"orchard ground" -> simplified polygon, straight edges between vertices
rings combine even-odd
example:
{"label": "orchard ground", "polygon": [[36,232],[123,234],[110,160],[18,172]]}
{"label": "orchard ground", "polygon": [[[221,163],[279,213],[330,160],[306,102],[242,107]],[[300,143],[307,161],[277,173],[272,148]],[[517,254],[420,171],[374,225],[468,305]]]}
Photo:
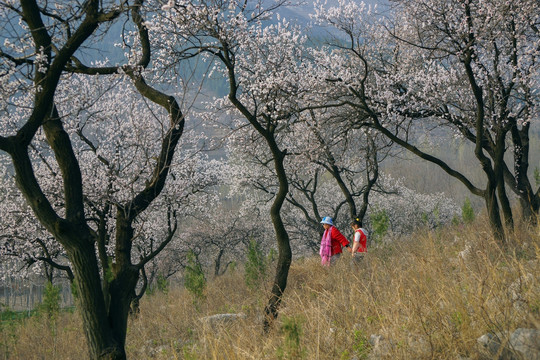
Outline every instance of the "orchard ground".
{"label": "orchard ground", "polygon": [[[142,298],[139,316],[130,318],[126,348],[129,359],[364,359],[378,351],[381,358],[404,359],[432,358],[437,359],[481,359],[477,343],[479,337],[489,332],[513,331],[518,328],[540,329],[540,228],[516,231],[511,237],[514,242],[508,249],[501,249],[494,240],[485,219],[479,218],[473,224],[441,228],[436,231],[420,231],[409,237],[370,249],[368,258],[355,269],[345,258],[333,268],[322,268],[318,257],[294,260],[279,316],[272,330],[266,334],[262,331],[262,310],[269,296],[271,277],[258,289],[247,288],[242,269],[238,268],[208,282],[203,297],[196,299],[184,289],[173,288]],[[83,359],[88,357],[79,313],[64,312],[54,317],[36,316],[23,320],[1,322],[0,359]],[[206,316],[223,313],[246,315],[231,322],[213,326],[200,320]],[[371,335],[382,336],[387,342],[384,348],[375,349],[369,341]]]}

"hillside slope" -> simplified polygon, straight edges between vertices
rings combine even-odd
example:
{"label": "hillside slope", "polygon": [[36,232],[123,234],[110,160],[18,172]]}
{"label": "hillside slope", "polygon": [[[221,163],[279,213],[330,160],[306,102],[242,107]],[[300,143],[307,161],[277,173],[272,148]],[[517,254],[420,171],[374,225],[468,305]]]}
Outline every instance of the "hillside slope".
{"label": "hillside slope", "polygon": [[[515,329],[540,329],[540,229],[515,233],[515,245],[503,251],[493,240],[483,218],[474,224],[443,229],[437,232],[420,232],[408,239],[382,247],[371,248],[365,261],[355,268],[345,259],[332,268],[321,268],[319,258],[302,259],[293,263],[280,315],[273,329],[267,334],[262,333],[262,311],[270,289],[267,281],[257,289],[246,288],[242,269],[238,269],[209,281],[202,298],[195,298],[183,289],[167,289],[143,298],[139,315],[130,320],[127,348],[129,359],[425,359],[484,359],[477,339],[488,333],[501,333],[504,342]],[[77,314],[64,314],[52,325],[48,318],[33,318],[10,330],[3,326],[1,341],[8,359],[29,359],[38,354],[45,359],[67,359],[86,356],[85,345],[78,340],[83,338]],[[236,319],[214,323],[202,320],[207,316],[224,313],[237,314]]]}

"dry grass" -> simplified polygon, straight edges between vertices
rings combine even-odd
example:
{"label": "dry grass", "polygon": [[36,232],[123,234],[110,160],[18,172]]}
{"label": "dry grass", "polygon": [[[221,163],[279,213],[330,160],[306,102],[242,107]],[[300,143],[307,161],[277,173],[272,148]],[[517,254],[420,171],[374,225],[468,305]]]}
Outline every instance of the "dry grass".
{"label": "dry grass", "polygon": [[[370,350],[369,335],[380,335],[389,340],[380,357],[391,359],[480,359],[476,346],[476,339],[487,332],[511,330],[521,327],[540,328],[540,229],[513,234],[513,245],[502,251],[479,221],[470,227],[445,228],[437,232],[422,232],[389,246],[371,249],[369,256],[356,269],[345,259],[332,268],[321,268],[318,257],[293,262],[278,321],[268,335],[262,332],[262,310],[268,298],[268,288],[253,292],[245,286],[242,273],[237,271],[213,280],[208,286],[205,300],[194,306],[192,297],[183,290],[173,289],[167,294],[148,296],[142,300],[140,315],[130,321],[126,348],[130,359],[336,359],[365,358]],[[2,358],[17,359],[78,359],[86,357],[79,316],[65,314],[60,317],[55,334],[44,318],[33,318],[16,327],[2,330],[0,344],[8,344],[8,357],[2,347]],[[199,319],[215,313],[246,313],[246,318],[230,325],[211,328]]]}
{"label": "dry grass", "polygon": [[19,324],[15,324],[6,322],[0,325],[0,359],[75,359],[87,357],[87,349],[83,331],[81,327],[81,320],[77,313],[60,313],[55,321],[41,315],[34,316],[23,321]]}

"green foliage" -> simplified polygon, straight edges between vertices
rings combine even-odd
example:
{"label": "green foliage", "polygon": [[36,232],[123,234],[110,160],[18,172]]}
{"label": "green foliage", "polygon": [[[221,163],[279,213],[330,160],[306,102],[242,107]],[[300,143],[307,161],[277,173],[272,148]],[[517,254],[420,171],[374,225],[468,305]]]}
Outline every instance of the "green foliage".
{"label": "green foliage", "polygon": [[259,243],[256,242],[256,240],[251,240],[248,246],[247,260],[245,266],[245,282],[248,287],[253,290],[259,289],[264,280],[266,272],[267,263]]}
{"label": "green foliage", "polygon": [[277,260],[278,255],[276,249],[272,248],[271,248],[267,257],[267,263],[270,264],[275,261]]}
{"label": "green foliage", "polygon": [[8,321],[14,320],[18,318],[17,313],[9,308],[8,306],[3,306],[5,305],[1,304],[0,305],[5,308],[0,312],[0,321]]}
{"label": "green foliage", "polygon": [[283,359],[301,359],[306,357],[306,351],[301,347],[302,327],[302,321],[295,317],[283,317],[283,323],[281,327],[281,332],[284,336],[284,341],[283,346],[279,347],[277,351],[277,356],[280,360]]}
{"label": "green foliage", "polygon": [[475,218],[474,210],[473,209],[469,198],[467,197],[464,202],[464,204],[462,208],[462,218],[464,223],[469,224],[473,222]]}
{"label": "green foliage", "polygon": [[370,344],[368,339],[365,333],[361,330],[356,330],[354,331],[354,335],[353,350],[356,355],[358,359],[367,359],[370,351]]}
{"label": "green foliage", "polygon": [[168,294],[169,290],[169,286],[170,284],[167,278],[162,274],[158,274],[156,282],[157,284],[157,290],[164,294]]}
{"label": "green foliage", "polygon": [[112,270],[113,266],[113,263],[112,258],[109,258],[108,261],[108,266],[105,272],[105,278],[106,282],[110,284],[114,279],[114,274]]}
{"label": "green foliage", "polygon": [[422,212],[421,216],[422,222],[425,226],[432,227],[438,227],[442,224],[441,220],[439,204],[430,212]]}
{"label": "green foliage", "polygon": [[225,304],[219,308],[219,313],[227,313],[232,314],[237,312],[237,310],[234,304]]}
{"label": "green foliage", "polygon": [[158,274],[156,278],[155,283],[153,281],[152,283],[149,287],[146,292],[149,295],[155,295],[157,291],[158,292],[164,294],[168,294],[170,284],[167,278],[162,274]]}
{"label": "green foliage", "polygon": [[21,313],[13,311],[8,307],[0,303],[0,308],[4,307],[0,312],[0,356],[4,359],[9,359],[10,357],[11,347],[15,345],[17,341],[16,330],[17,321],[22,318]]}
{"label": "green foliage", "polygon": [[45,286],[42,303],[38,307],[38,312],[45,315],[51,319],[55,319],[60,311],[60,287],[52,284],[51,282],[47,282]]}
{"label": "green foliage", "polygon": [[429,226],[429,217],[427,213],[423,212],[422,215],[421,214],[423,224],[427,226],[428,224]]}
{"label": "green foliage", "polygon": [[458,332],[464,323],[464,318],[463,314],[459,311],[458,312],[457,310],[450,314],[451,320],[451,322],[456,328]]}
{"label": "green foliage", "polygon": [[440,217],[441,219],[440,213],[440,209],[438,204],[433,211],[433,217],[435,222],[435,226],[440,226],[441,222]]}
{"label": "green foliage", "polygon": [[537,166],[534,171],[534,177],[536,185],[536,186],[540,186],[540,170]]}
{"label": "green foliage", "polygon": [[197,356],[197,349],[192,349],[191,346],[185,345],[182,348],[183,359],[188,360],[197,360],[201,359]]}
{"label": "green foliage", "polygon": [[372,214],[371,212],[370,218],[372,225],[373,232],[372,236],[373,240],[377,241],[383,238],[387,232],[389,227],[389,217],[385,209],[375,210]]}
{"label": "green foliage", "polygon": [[205,299],[204,292],[206,285],[206,279],[201,265],[197,257],[194,252],[190,250],[187,256],[188,263],[185,269],[184,274],[184,285],[187,290],[194,296],[196,300]]}

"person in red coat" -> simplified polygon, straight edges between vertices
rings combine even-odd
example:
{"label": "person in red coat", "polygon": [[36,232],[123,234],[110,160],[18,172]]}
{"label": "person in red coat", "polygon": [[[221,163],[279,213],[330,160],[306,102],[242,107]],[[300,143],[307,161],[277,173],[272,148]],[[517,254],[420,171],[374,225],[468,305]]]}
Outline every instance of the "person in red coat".
{"label": "person in red coat", "polygon": [[357,261],[363,258],[363,257],[367,252],[367,231],[362,227],[362,223],[359,218],[355,218],[351,223],[351,226],[354,232],[354,237],[352,249],[351,253],[353,258]]}
{"label": "person in red coat", "polygon": [[321,242],[321,246],[320,250],[321,260],[322,265],[326,266],[330,266],[330,264],[335,262],[340,256],[342,252],[342,247],[347,247],[349,252],[351,251],[349,247],[349,242],[343,234],[334,226],[332,217],[324,217],[321,222],[325,230],[322,237]]}

